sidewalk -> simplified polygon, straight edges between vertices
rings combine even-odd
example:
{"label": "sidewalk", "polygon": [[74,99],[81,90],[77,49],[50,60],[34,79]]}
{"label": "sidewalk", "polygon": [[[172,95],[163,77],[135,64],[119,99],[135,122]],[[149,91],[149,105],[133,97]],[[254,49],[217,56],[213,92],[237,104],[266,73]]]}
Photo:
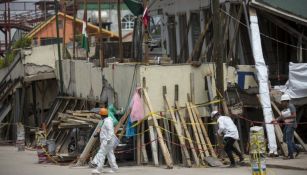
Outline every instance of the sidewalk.
{"label": "sidewalk", "polygon": [[266,163],[267,167],[272,168],[292,169],[295,170],[307,170],[307,153],[303,152],[298,156],[299,157],[294,159],[288,160],[283,160],[283,156],[282,156],[275,158],[268,158]]}

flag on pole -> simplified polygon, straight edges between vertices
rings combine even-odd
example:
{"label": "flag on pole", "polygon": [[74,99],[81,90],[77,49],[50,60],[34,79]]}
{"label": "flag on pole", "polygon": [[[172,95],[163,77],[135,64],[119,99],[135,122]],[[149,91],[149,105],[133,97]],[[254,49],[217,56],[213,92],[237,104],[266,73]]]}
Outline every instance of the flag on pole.
{"label": "flag on pole", "polygon": [[149,24],[150,20],[149,11],[148,12],[148,8],[147,6],[144,10],[142,18],[143,24],[145,29],[146,28],[147,28]]}
{"label": "flag on pole", "polygon": [[87,28],[86,24],[87,16],[85,11],[83,19],[82,35],[82,43],[81,41],[82,48],[83,48],[87,51],[85,52],[89,52],[88,37],[86,28]]}

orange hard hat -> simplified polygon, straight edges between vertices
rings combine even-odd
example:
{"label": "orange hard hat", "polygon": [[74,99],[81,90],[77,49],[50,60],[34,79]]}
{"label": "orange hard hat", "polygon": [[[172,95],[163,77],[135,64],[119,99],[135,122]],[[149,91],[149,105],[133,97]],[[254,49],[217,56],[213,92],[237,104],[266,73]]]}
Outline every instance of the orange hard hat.
{"label": "orange hard hat", "polygon": [[102,116],[107,116],[108,114],[108,110],[105,108],[100,108],[99,114]]}

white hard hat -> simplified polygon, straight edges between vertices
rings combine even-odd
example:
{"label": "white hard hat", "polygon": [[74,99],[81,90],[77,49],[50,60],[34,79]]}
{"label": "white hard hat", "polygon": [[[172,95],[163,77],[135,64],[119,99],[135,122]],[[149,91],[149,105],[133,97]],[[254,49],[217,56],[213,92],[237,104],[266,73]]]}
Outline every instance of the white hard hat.
{"label": "white hard hat", "polygon": [[281,101],[290,101],[291,99],[289,95],[287,94],[283,94],[281,97]]}
{"label": "white hard hat", "polygon": [[220,113],[219,112],[215,110],[216,111],[212,111],[211,116],[212,119],[216,114]]}

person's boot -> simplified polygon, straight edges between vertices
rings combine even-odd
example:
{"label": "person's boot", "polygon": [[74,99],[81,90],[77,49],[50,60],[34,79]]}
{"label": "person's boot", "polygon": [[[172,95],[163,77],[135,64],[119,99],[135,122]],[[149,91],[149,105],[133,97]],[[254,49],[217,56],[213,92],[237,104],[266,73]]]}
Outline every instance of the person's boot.
{"label": "person's boot", "polygon": [[242,163],[244,161],[244,157],[242,155],[239,160],[239,163]]}
{"label": "person's boot", "polygon": [[97,169],[93,169],[95,170],[92,170],[92,174],[98,174],[103,173]]}
{"label": "person's boot", "polygon": [[236,168],[236,164],[232,164],[234,163],[230,164],[227,168]]}
{"label": "person's boot", "polygon": [[96,168],[97,167],[97,163],[96,165],[93,161],[89,161],[88,165],[89,165],[90,168]]}
{"label": "person's boot", "polygon": [[284,156],[283,160],[287,160],[294,159],[294,156],[292,155],[289,156],[285,157]]}
{"label": "person's boot", "polygon": [[300,153],[300,149],[297,149],[295,157],[298,157]]}

